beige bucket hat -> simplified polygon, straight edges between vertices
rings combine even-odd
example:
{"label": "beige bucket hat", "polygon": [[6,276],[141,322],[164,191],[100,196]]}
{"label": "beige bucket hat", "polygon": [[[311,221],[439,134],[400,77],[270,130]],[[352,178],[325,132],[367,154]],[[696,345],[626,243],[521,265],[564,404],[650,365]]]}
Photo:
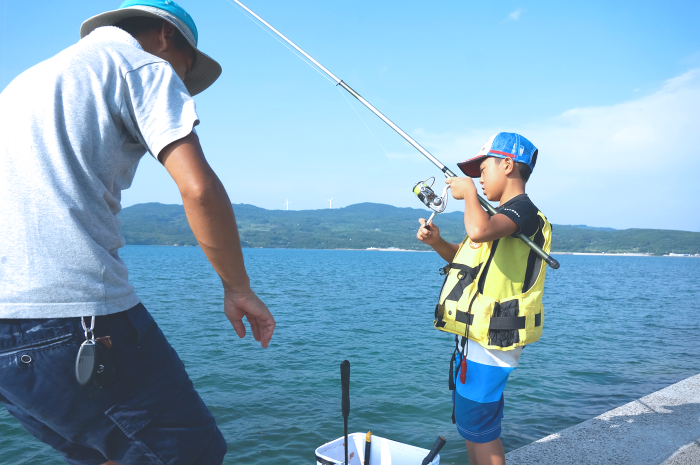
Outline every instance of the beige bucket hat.
{"label": "beige bucket hat", "polygon": [[137,16],[145,16],[163,19],[171,23],[179,30],[196,52],[195,64],[185,76],[184,83],[189,93],[193,96],[203,91],[216,81],[222,72],[220,64],[197,48],[198,34],[196,26],[190,15],[181,7],[172,0],[127,0],[116,10],[106,12],[95,16],[85,21],[82,25],[80,31],[81,39],[99,27],[113,25],[126,18]]}

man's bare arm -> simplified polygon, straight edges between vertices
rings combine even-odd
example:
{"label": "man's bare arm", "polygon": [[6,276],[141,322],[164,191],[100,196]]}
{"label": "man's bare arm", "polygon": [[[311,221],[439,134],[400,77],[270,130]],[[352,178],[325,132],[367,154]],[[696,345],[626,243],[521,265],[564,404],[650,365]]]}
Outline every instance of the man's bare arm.
{"label": "man's bare arm", "polygon": [[159,159],[176,183],[179,189],[189,224],[199,244],[213,267],[220,276],[225,292],[225,312],[239,337],[245,337],[245,328],[241,320],[245,316],[250,324],[254,337],[263,347],[267,347],[275,327],[275,321],[265,305],[250,288],[250,281],[245,269],[238,231],[232,206],[225,189],[219,179],[206,161],[197,135],[192,133],[184,138],[172,143],[164,148],[159,155]]}

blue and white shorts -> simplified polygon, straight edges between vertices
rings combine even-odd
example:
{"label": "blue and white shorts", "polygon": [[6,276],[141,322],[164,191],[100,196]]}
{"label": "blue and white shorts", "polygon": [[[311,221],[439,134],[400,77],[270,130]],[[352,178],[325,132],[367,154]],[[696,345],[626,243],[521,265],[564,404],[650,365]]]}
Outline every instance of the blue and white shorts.
{"label": "blue and white shorts", "polygon": [[486,349],[470,339],[468,342],[466,379],[463,385],[460,378],[461,354],[457,356],[454,367],[454,380],[456,388],[453,392],[454,414],[459,434],[468,441],[476,443],[487,443],[500,437],[504,405],[503,392],[510,373],[518,366],[518,360],[523,347],[508,351],[502,351]]}

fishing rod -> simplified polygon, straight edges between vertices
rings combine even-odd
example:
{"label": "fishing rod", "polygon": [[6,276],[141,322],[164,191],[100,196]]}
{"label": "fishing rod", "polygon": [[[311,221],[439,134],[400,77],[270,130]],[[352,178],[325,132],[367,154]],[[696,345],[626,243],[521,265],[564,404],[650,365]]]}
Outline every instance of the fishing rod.
{"label": "fishing rod", "polygon": [[[251,10],[238,0],[233,1],[309,60],[319,69],[359,101],[441,170],[446,178],[457,177],[454,173],[400,128],[354,90],[280,32]],[[425,183],[418,183],[414,188],[414,192],[424,204],[433,210],[432,218],[437,213],[444,211],[446,200],[446,189],[441,197],[435,196],[429,201],[424,200],[419,193],[420,192],[426,199],[432,191]],[[557,269],[561,266],[557,261],[543,250],[528,237],[522,233],[515,235],[520,239],[553,269]],[[477,194],[477,198],[482,207],[492,216],[498,213],[488,201]]]}

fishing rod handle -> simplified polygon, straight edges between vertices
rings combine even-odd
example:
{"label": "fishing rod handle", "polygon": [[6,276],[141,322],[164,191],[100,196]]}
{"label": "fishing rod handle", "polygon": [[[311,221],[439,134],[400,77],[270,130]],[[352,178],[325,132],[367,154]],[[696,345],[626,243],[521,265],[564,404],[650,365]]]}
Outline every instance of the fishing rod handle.
{"label": "fishing rod handle", "polygon": [[364,464],[362,465],[370,465],[371,447],[371,437],[372,433],[368,432],[366,435],[365,451],[364,458]]}
{"label": "fishing rod handle", "polygon": [[341,379],[342,395],[341,407],[342,405],[342,413],[343,417],[347,419],[349,415],[350,409],[349,385],[350,375],[350,363],[347,359],[340,364]]}
{"label": "fishing rod handle", "polygon": [[[560,266],[559,262],[544,251],[528,237],[522,233],[519,233],[515,236],[520,239],[538,255],[543,260],[553,269],[558,269]],[[485,199],[477,194],[477,197],[480,203],[487,211],[492,216],[498,213],[496,209]]]}
{"label": "fishing rod handle", "polygon": [[429,453],[422,462],[422,465],[427,465],[431,463],[446,443],[445,437],[439,436],[435,442],[432,448]]}
{"label": "fishing rod handle", "polygon": [[558,269],[560,266],[559,262],[544,251],[528,237],[522,233],[518,233],[517,236],[520,239],[527,245],[543,260],[553,269]]}

